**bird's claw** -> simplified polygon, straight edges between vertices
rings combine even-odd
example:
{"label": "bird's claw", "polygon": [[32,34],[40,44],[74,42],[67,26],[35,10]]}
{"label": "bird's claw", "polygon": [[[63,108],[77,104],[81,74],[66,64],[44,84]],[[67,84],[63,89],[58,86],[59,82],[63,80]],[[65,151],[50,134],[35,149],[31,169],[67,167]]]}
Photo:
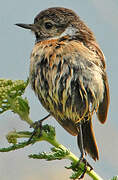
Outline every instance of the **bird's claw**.
{"label": "bird's claw", "polygon": [[83,179],[85,174],[87,170],[87,167],[90,167],[90,171],[93,169],[91,165],[89,164],[85,158],[81,157],[80,157],[79,161],[77,163],[74,167],[73,169],[74,171],[78,171],[78,167],[79,168],[81,163],[84,163],[84,168],[82,173],[79,177],[78,179]]}
{"label": "bird's claw", "polygon": [[32,138],[37,134],[39,128],[40,130],[40,131],[38,135],[38,137],[39,139],[42,135],[42,122],[47,119],[50,115],[51,114],[48,115],[42,119],[37,121],[33,123],[30,127],[33,127],[34,129],[34,130],[30,138],[29,138],[28,142],[31,142]]}
{"label": "bird's claw", "polygon": [[79,178],[79,179],[83,179],[84,176],[87,170],[87,166],[91,167],[90,168],[90,171],[94,168],[89,164],[85,158],[81,157],[80,156],[79,164],[79,166],[82,161],[84,164],[84,168],[83,172]]}

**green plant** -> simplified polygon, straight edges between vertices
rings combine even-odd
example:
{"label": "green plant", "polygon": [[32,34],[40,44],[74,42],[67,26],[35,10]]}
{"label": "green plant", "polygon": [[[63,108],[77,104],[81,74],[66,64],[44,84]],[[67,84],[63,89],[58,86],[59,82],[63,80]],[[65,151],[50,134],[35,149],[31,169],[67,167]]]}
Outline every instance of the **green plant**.
{"label": "green plant", "polygon": [[[33,144],[42,141],[46,141],[52,145],[51,152],[47,153],[43,152],[39,154],[33,154],[29,155],[29,158],[38,159],[44,159],[48,161],[55,160],[68,159],[72,162],[71,163],[70,167],[66,167],[67,169],[71,169],[73,172],[72,177],[71,175],[70,179],[77,179],[82,175],[84,169],[84,165],[81,161],[77,167],[79,161],[78,157],[77,157],[70,151],[65,147],[57,141],[56,136],[55,128],[46,124],[42,128],[41,135],[39,138],[40,130],[38,128],[37,132],[30,141],[28,141],[32,134],[32,132],[28,131],[21,131],[19,132],[15,131],[9,132],[6,136],[8,143],[12,143],[12,145],[6,148],[2,148],[1,147],[0,152],[7,152],[26,147],[30,144]],[[30,110],[29,104],[27,98],[23,98],[22,94],[23,95],[26,88],[28,84],[28,80],[26,81],[21,80],[11,81],[13,80],[0,79],[0,114],[4,113],[5,111],[10,110],[13,112],[18,114],[21,120],[25,121],[26,123],[34,128],[35,128],[35,125],[29,116]],[[90,176],[95,180],[102,180],[102,179],[94,170],[90,170],[90,168],[88,165],[86,173]],[[23,141],[19,143],[17,141],[18,138],[25,138],[29,139],[27,141]],[[118,178],[114,176],[112,180],[117,180]]]}

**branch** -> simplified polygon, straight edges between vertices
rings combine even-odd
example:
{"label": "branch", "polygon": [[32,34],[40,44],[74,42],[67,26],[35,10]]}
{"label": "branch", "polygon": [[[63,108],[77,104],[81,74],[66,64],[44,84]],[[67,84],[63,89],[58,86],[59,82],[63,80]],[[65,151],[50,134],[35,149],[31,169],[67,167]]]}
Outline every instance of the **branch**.
{"label": "branch", "polygon": [[[46,125],[44,125],[43,127],[42,134],[42,135],[39,139],[38,135],[40,134],[40,128],[37,132],[37,136],[36,134],[31,141],[26,141],[18,143],[17,144],[17,139],[20,138],[30,138],[32,134],[32,132],[25,131],[19,132],[14,131],[9,133],[6,137],[9,143],[13,143],[13,145],[6,148],[2,148],[1,147],[0,152],[7,152],[23,148],[31,144],[33,144],[40,141],[46,141],[52,145],[55,147],[53,148],[51,148],[51,152],[49,154],[42,152],[44,153],[37,154],[33,154],[29,155],[29,158],[38,159],[45,159],[49,161],[54,160],[69,159],[71,162],[71,166],[69,167],[65,167],[68,169],[72,169],[73,173],[73,175],[69,178],[73,179],[77,179],[82,173],[84,169],[84,164],[81,162],[77,167],[79,161],[78,157],[77,157],[65,147],[56,140],[56,137],[55,130],[52,126]],[[102,178],[96,173],[92,170],[90,170],[90,167],[87,167],[87,172],[85,172],[95,180],[102,180]],[[76,166],[76,170],[75,168]]]}

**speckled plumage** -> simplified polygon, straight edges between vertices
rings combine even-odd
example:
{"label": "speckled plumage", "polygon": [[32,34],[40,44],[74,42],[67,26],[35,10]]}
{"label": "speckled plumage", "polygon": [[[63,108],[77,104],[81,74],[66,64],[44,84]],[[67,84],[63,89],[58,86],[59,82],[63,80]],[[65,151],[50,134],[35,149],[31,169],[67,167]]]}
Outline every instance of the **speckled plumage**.
{"label": "speckled plumage", "polygon": [[90,30],[80,19],[73,11],[63,8],[50,8],[38,14],[34,20],[34,24],[26,25],[20,24],[19,26],[30,29],[35,33],[36,37],[36,42],[31,54],[30,71],[30,82],[32,87],[39,99],[42,104],[46,109],[70,134],[75,136],[78,135],[78,144],[80,148],[79,136],[79,132],[77,126],[78,122],[82,124],[84,148],[85,152],[89,153],[94,160],[98,159],[98,151],[92,127],[92,123],[91,121],[93,113],[96,112],[99,119],[101,123],[104,123],[107,117],[109,102],[109,90],[106,72],[105,69],[105,61],[104,56],[98,44],[97,43],[93,34]]}
{"label": "speckled plumage", "polygon": [[[104,85],[103,86],[102,76],[103,72],[101,71],[100,67],[95,65],[91,60],[90,54],[93,54],[85,47],[84,47],[81,42],[79,43],[75,41],[62,41],[55,40],[51,41],[40,42],[36,44],[32,52],[31,57],[30,74],[30,78],[31,84],[35,92],[38,96],[40,100],[43,105],[57,120],[61,124],[62,124],[65,129],[73,135],[77,135],[77,132],[75,124],[81,120],[84,120],[84,116],[90,115],[91,111],[91,106],[93,103],[93,109],[95,110],[103,99]],[[74,123],[73,126],[68,126],[70,127],[64,125],[67,120],[68,124],[70,120]],[[84,49],[89,52],[87,53],[84,56]]]}

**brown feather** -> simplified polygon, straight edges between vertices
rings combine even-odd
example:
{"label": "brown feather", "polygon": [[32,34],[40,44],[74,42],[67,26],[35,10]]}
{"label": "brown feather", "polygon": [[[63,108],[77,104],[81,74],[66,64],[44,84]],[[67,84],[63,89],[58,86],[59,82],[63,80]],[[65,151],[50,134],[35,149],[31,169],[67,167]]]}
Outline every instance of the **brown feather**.
{"label": "brown feather", "polygon": [[110,100],[109,91],[109,87],[107,78],[106,73],[104,77],[103,76],[104,82],[104,97],[102,102],[100,103],[97,114],[98,118],[101,123],[105,123],[105,122],[107,118],[108,111]]}
{"label": "brown feather", "polygon": [[[92,124],[92,120],[90,120],[92,119],[88,120],[81,124],[82,126],[82,131],[83,141],[83,145],[85,152],[87,152],[95,161],[98,160],[99,160],[99,155],[97,146],[94,133],[93,130]],[[79,149],[81,145],[80,143],[81,143],[79,140],[80,133],[78,133],[78,136],[77,138]]]}

